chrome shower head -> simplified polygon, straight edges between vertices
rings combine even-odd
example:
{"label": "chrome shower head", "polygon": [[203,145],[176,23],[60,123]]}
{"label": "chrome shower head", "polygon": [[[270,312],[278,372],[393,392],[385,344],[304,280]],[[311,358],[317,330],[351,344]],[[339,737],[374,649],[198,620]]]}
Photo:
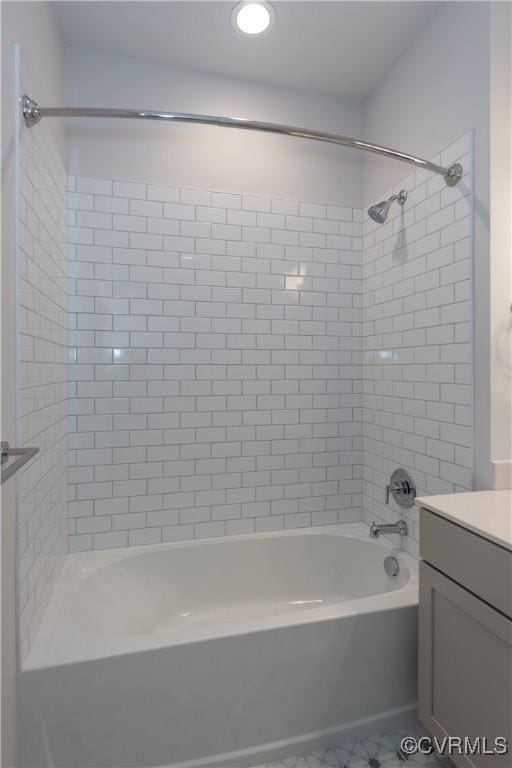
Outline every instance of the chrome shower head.
{"label": "chrome shower head", "polygon": [[377,223],[382,224],[386,221],[391,203],[389,199],[372,206],[368,209],[368,213],[371,219]]}
{"label": "chrome shower head", "polygon": [[382,201],[372,206],[368,210],[368,214],[372,220],[379,224],[383,224],[387,219],[392,202],[397,201],[400,206],[404,205],[407,198],[407,194],[406,190],[401,190],[399,194],[391,196],[388,200]]}

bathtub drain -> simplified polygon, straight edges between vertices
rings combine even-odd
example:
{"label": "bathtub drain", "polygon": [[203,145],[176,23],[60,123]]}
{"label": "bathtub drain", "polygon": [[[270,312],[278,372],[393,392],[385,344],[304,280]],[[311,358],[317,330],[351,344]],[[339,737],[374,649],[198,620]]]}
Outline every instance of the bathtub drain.
{"label": "bathtub drain", "polygon": [[384,568],[386,573],[390,576],[397,576],[399,572],[400,568],[399,563],[396,557],[392,556],[387,556],[384,560]]}

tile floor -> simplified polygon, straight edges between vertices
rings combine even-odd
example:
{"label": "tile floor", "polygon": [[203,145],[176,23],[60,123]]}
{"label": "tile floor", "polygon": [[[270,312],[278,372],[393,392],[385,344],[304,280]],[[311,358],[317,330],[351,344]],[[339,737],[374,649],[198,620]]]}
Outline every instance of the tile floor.
{"label": "tile floor", "polygon": [[314,751],[310,753],[294,756],[256,767],[259,768],[421,768],[449,768],[453,764],[446,758],[441,758],[434,755],[418,755],[408,756],[400,752],[400,742],[403,737],[426,735],[423,730],[418,726],[410,729],[390,731],[363,741],[348,741],[338,746]]}

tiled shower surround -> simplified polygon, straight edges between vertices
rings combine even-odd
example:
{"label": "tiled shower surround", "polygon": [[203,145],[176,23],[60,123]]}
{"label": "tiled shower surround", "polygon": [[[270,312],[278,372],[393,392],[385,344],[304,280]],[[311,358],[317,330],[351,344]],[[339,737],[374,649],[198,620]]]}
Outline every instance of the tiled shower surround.
{"label": "tiled shower surround", "polygon": [[473,227],[472,204],[472,134],[466,134],[432,161],[446,166],[459,161],[464,169],[463,179],[453,188],[447,187],[442,178],[419,170],[381,197],[387,197],[405,187],[409,195],[402,211],[395,203],[385,225],[377,225],[366,216],[364,220],[363,280],[364,294],[364,519],[391,522],[399,515],[408,519],[410,533],[403,541],[405,548],[416,555],[419,536],[417,507],[407,510],[400,509],[391,498],[390,506],[384,505],[384,489],[394,468],[405,467],[415,480],[419,495],[452,493],[472,489],[471,387]]}
{"label": "tiled shower surround", "polygon": [[[415,171],[397,187],[409,191],[404,209],[393,206],[387,224],[375,225],[361,209],[83,177],[69,178],[71,307],[76,326],[70,339],[75,363],[71,374],[70,545],[71,551],[353,521],[395,519],[398,508],[384,506],[384,487],[393,469],[402,465],[415,477],[419,493],[449,492],[471,488],[471,287],[472,283],[471,136],[465,136],[439,155],[439,163],[463,162],[466,175],[456,188],[447,188],[442,178]],[[418,534],[413,510],[406,512],[411,528],[404,546],[416,554]]]}
{"label": "tiled shower surround", "polygon": [[77,351],[71,390],[70,549],[81,550],[351,521],[361,518],[362,466],[362,211],[341,207],[90,178],[70,178],[72,306],[77,321],[71,344]]}
{"label": "tiled shower surround", "polygon": [[49,130],[44,126],[38,131],[21,130],[19,139],[19,198],[18,245],[19,303],[18,309],[19,391],[17,438],[20,446],[37,446],[40,452],[17,476],[17,526],[19,633],[21,656],[25,657],[33,641],[67,551],[68,539],[67,492],[68,374],[68,334],[69,328],[67,260],[67,176]]}

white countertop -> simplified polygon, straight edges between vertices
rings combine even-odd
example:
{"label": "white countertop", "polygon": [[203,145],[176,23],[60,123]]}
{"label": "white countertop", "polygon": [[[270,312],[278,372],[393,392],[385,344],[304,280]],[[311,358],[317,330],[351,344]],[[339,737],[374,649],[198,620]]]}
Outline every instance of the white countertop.
{"label": "white countertop", "polygon": [[468,492],[417,498],[415,502],[417,506],[426,508],[471,531],[512,551],[512,489],[507,490]]}

